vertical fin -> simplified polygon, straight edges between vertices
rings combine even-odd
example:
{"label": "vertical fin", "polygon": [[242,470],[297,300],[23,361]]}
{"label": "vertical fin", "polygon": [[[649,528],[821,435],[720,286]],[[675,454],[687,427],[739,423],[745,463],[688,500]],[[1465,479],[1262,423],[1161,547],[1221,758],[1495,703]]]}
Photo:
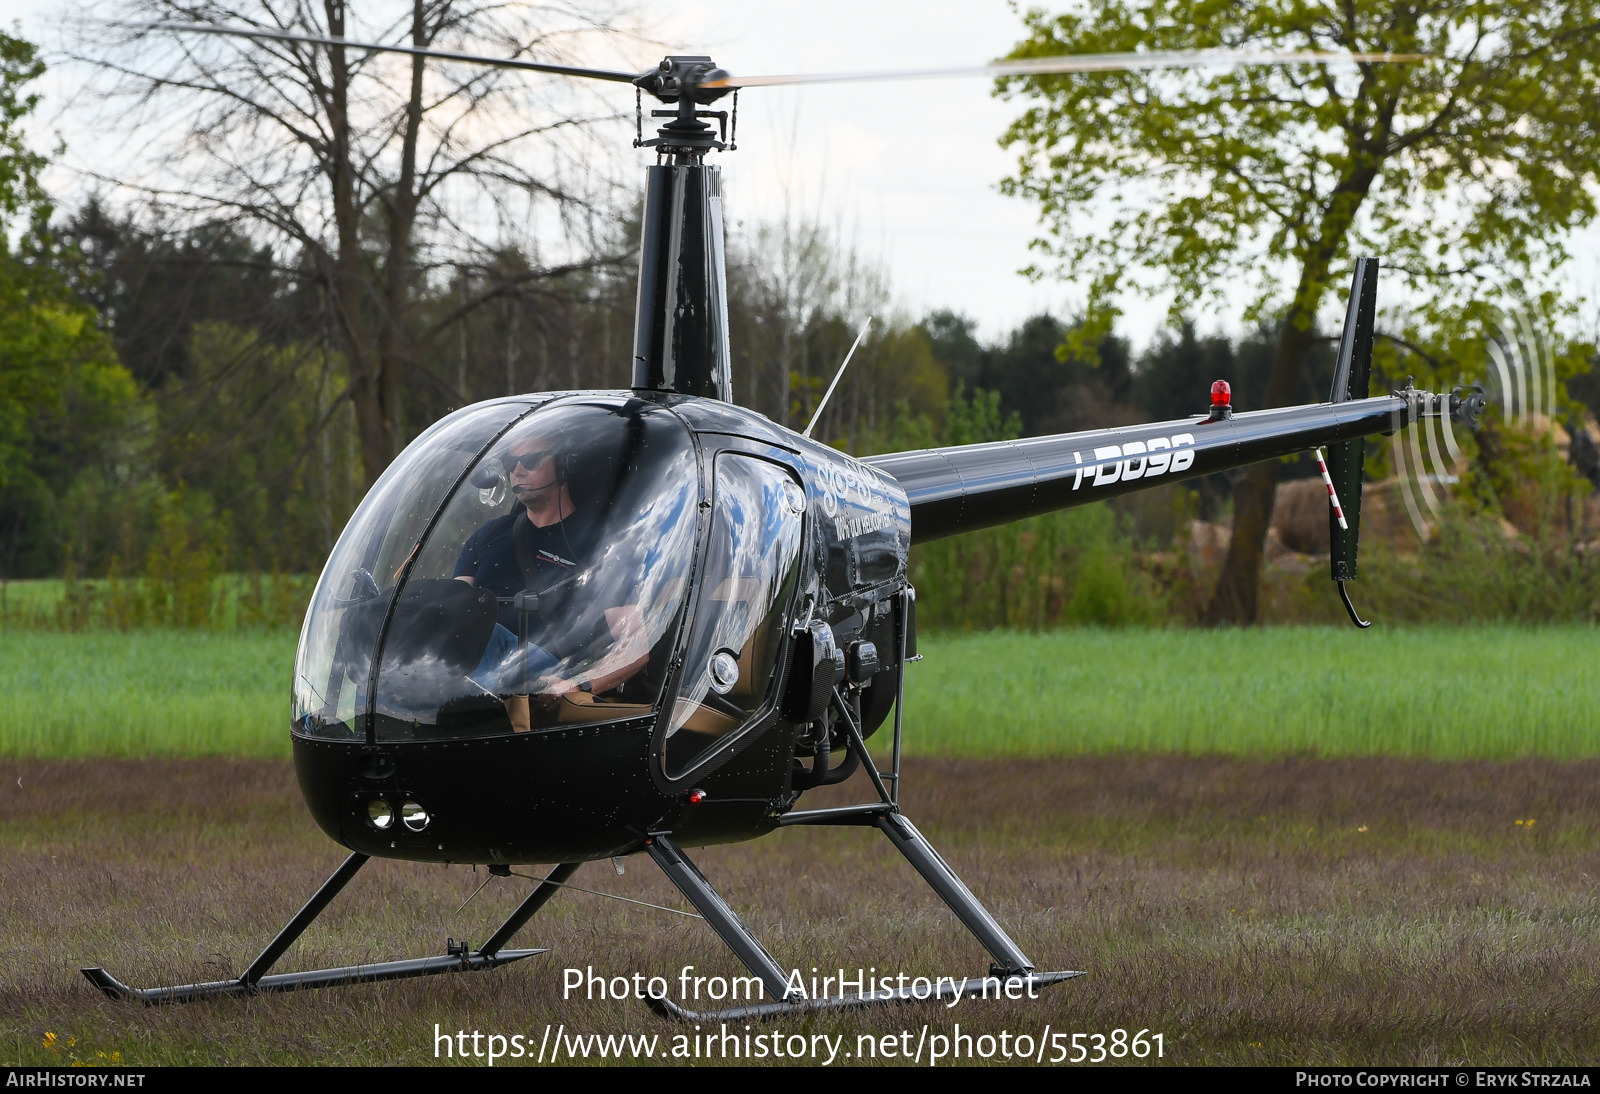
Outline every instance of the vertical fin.
{"label": "vertical fin", "polygon": [[[1379,260],[1374,257],[1358,258],[1353,276],[1330,401],[1337,403],[1369,396]],[[1327,463],[1348,527],[1341,529],[1330,504],[1329,511],[1331,577],[1338,582],[1356,577],[1365,440],[1359,437],[1327,446]]]}

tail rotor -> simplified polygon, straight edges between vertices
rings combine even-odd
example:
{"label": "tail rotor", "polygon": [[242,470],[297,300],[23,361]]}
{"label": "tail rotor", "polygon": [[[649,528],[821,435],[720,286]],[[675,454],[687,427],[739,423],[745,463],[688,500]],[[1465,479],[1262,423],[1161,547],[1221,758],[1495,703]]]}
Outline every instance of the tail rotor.
{"label": "tail rotor", "polygon": [[1478,381],[1466,395],[1459,386],[1452,395],[1403,394],[1414,401],[1408,424],[1391,434],[1391,450],[1401,498],[1412,526],[1422,543],[1430,540],[1441,518],[1449,487],[1457,483],[1463,456],[1451,419],[1475,421],[1491,396],[1499,402],[1504,425],[1529,429],[1552,420],[1556,402],[1554,355],[1549,340],[1541,336],[1529,310],[1516,304],[1492,312],[1484,345],[1489,391]]}
{"label": "tail rotor", "polygon": [[1529,425],[1540,419],[1549,419],[1555,412],[1556,383],[1554,355],[1549,339],[1540,336],[1528,309],[1520,305],[1495,311],[1489,322],[1490,333],[1485,343],[1486,352],[1494,367],[1493,378],[1498,380],[1503,420],[1508,425]]}

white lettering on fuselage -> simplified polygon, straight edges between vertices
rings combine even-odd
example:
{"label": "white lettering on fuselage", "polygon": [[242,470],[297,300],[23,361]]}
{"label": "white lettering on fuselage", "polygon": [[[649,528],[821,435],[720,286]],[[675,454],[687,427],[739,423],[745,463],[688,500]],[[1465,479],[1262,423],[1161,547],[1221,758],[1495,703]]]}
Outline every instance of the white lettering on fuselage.
{"label": "white lettering on fuselage", "polygon": [[836,525],[840,538],[847,539],[894,527],[894,517],[888,513],[875,511],[859,516],[851,516],[836,518]]}
{"label": "white lettering on fuselage", "polygon": [[1093,463],[1086,464],[1081,453],[1074,451],[1075,473],[1073,490],[1077,490],[1083,485],[1087,473],[1090,485],[1099,487],[1142,478],[1152,478],[1168,473],[1179,474],[1193,465],[1195,455],[1193,448],[1195,441],[1193,434],[1183,433],[1168,438],[1156,437],[1143,441],[1130,441],[1124,444],[1093,448]]}
{"label": "white lettering on fuselage", "polygon": [[871,507],[889,500],[888,496],[868,473],[835,466],[821,468],[817,480],[819,485],[817,490],[825,512],[829,517],[836,517],[841,508],[851,503],[852,499],[861,506]]}

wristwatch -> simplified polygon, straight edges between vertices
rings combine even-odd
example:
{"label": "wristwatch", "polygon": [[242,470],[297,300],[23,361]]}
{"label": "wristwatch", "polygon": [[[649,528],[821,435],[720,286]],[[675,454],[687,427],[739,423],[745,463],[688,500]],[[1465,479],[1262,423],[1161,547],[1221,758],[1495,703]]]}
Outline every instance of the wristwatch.
{"label": "wristwatch", "polygon": [[586,674],[578,678],[576,685],[578,690],[587,693],[592,693],[592,682]]}

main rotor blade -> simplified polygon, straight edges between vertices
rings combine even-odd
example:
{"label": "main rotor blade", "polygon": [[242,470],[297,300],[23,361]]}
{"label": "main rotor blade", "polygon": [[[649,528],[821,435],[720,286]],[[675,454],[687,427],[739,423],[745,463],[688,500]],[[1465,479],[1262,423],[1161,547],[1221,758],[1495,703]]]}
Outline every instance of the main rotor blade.
{"label": "main rotor blade", "polygon": [[128,24],[139,29],[160,29],[181,32],[338,46],[365,51],[398,53],[482,65],[617,82],[632,83],[641,74],[543,63],[513,58],[498,58],[405,45],[368,43],[349,40],[344,38],[240,27],[222,27],[190,23],[161,22],[146,24]]}
{"label": "main rotor blade", "polygon": [[993,77],[1116,71],[1136,71],[1217,66],[1411,62],[1425,59],[1424,55],[1388,53],[1350,53],[1311,51],[1248,51],[1202,50],[1069,55],[996,62],[976,67],[765,76],[734,76],[707,82],[702,86],[735,88],[779,85],[976,76]]}

